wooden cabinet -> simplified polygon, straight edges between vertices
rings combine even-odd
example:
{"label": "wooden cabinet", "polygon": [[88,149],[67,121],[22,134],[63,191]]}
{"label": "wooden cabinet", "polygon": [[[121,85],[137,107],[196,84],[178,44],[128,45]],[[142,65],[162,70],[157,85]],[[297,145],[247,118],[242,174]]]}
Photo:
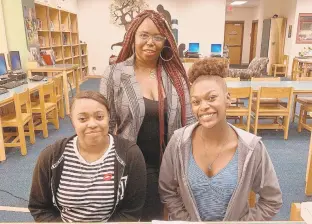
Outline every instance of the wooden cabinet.
{"label": "wooden cabinet", "polygon": [[270,19],[265,19],[263,22],[263,30],[262,34],[261,51],[260,56],[263,57],[267,57],[269,58],[268,69],[268,74],[272,74],[271,70],[272,64],[275,64],[282,63],[284,54],[285,37],[286,33],[286,27],[287,19],[285,18],[272,18]]}

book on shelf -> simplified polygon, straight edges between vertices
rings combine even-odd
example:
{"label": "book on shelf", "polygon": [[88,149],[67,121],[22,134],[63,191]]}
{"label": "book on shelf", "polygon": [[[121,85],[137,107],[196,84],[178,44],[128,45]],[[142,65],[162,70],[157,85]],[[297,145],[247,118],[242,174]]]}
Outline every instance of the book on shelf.
{"label": "book on shelf", "polygon": [[38,18],[37,19],[37,24],[38,30],[42,30],[42,24],[43,24],[41,20]]}
{"label": "book on shelf", "polygon": [[56,45],[56,40],[53,36],[51,39],[51,42],[53,46]]}
{"label": "book on shelf", "polygon": [[53,21],[50,20],[50,31],[54,31],[54,25]]}
{"label": "book on shelf", "polygon": [[63,39],[63,45],[68,45],[68,39],[66,33],[62,33]]}
{"label": "book on shelf", "polygon": [[46,46],[45,43],[45,38],[42,36],[38,36],[38,40],[39,40],[40,47],[45,47]]}
{"label": "book on shelf", "polygon": [[53,49],[50,49],[46,50],[41,50],[40,53],[41,56],[45,65],[54,65],[56,63],[56,59],[55,54]]}

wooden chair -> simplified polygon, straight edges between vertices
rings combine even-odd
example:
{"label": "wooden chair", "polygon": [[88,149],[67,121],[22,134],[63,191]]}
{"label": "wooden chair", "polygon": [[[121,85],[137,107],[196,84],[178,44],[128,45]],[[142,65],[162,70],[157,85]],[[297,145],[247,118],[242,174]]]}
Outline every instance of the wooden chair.
{"label": "wooden chair", "polygon": [[308,124],[307,121],[308,119],[312,119],[311,112],[312,114],[312,104],[304,104],[300,106],[299,121],[298,128],[298,132],[301,132],[302,130],[302,128],[304,128],[310,131],[312,131],[312,124]]}
{"label": "wooden chair", "polygon": [[249,195],[249,200],[248,198],[249,202],[249,207],[253,208],[254,207],[255,207],[257,199],[256,195],[252,190]]}
{"label": "wooden chair", "polygon": [[[240,81],[240,77],[227,77],[223,78],[226,82],[239,81]],[[239,101],[241,100],[237,99],[236,99],[232,97],[231,100],[231,104],[235,105],[239,105],[244,103]]]}
{"label": "wooden chair", "polygon": [[[55,91],[54,83],[53,81],[40,86],[39,93],[39,104],[37,101],[32,103],[32,114],[33,112],[35,118],[34,121],[35,126],[35,130],[42,130],[43,132],[43,137],[46,138],[48,137],[48,122],[49,122],[53,123],[56,129],[59,129],[59,124],[58,113],[56,96]],[[52,114],[52,116],[48,116],[48,114]]]}
{"label": "wooden chair", "polygon": [[[288,55],[284,55],[283,58],[283,63],[281,64],[273,64],[272,67],[272,72],[275,78],[278,75],[284,75],[285,77],[287,76],[289,60],[289,56]],[[280,69],[281,69],[281,71],[277,71]]]}
{"label": "wooden chair", "polygon": [[292,68],[292,72],[291,79],[293,80],[297,80],[298,76],[299,78],[303,72],[302,67],[301,69],[300,64],[297,58],[295,58],[293,59]]}
{"label": "wooden chair", "polygon": [[55,89],[56,98],[57,102],[57,105],[59,113],[59,117],[64,118],[65,116],[64,104],[63,89],[63,81],[62,76],[58,76],[58,77],[53,78]]}
{"label": "wooden chair", "polygon": [[290,221],[303,221],[302,217],[301,216],[301,204],[299,203],[291,203],[290,219]]}
{"label": "wooden chair", "polygon": [[[260,82],[266,81],[271,82],[276,81],[280,81],[280,77],[271,77],[261,78],[263,77],[256,78],[253,77],[252,79],[251,77],[251,81],[257,82],[258,81],[262,81]],[[261,99],[261,101],[259,102],[264,103],[271,104],[282,103],[282,102],[275,98],[267,98],[265,99]],[[257,94],[254,94],[253,99],[253,103],[256,103],[257,98],[256,95]]]}
{"label": "wooden chair", "polygon": [[[252,118],[254,119],[254,123],[250,125],[254,131],[255,136],[258,129],[280,129],[284,130],[284,139],[288,139],[289,124],[290,118],[293,93],[293,87],[282,87],[278,88],[266,87],[261,87],[259,90],[256,103],[252,105],[252,113],[253,111]],[[278,100],[283,99],[287,99],[287,107],[280,104],[274,104],[260,103],[262,98],[277,98]],[[282,117],[283,122],[281,124],[277,118],[274,123],[270,124],[258,124],[259,117],[272,119],[272,117],[278,117],[278,118]]]}
{"label": "wooden chair", "polygon": [[240,77],[227,77],[223,78],[226,82],[229,81],[240,81]]}
{"label": "wooden chair", "polygon": [[[228,108],[227,109],[226,114],[229,119],[239,117],[240,119],[240,123],[238,124],[234,124],[234,125],[247,131],[249,131],[250,127],[251,103],[252,105],[252,91],[251,87],[245,87],[243,88],[228,88],[228,91],[232,99],[233,98],[234,98],[238,100],[246,99],[248,100],[247,105],[248,106],[244,106],[244,103],[239,105],[232,105]],[[247,120],[246,124],[243,123],[243,117],[246,116]]]}
{"label": "wooden chair", "polygon": [[252,76],[251,81],[280,81],[280,77],[253,77]]}
{"label": "wooden chair", "polygon": [[[299,104],[304,105],[312,104],[312,97],[311,95],[307,96],[298,97],[298,95],[296,94],[294,94],[294,101],[292,117],[292,122],[294,122],[296,115],[297,117],[296,112],[296,104],[299,103]],[[312,77],[297,77],[297,81],[312,81]]]}
{"label": "wooden chair", "polygon": [[[15,114],[9,114],[2,117],[2,128],[9,127],[17,127],[17,132],[9,133],[3,132],[4,139],[4,147],[20,147],[22,156],[27,154],[27,150],[25,136],[29,136],[31,144],[35,144],[35,138],[34,125],[32,115],[32,111],[29,91],[28,88],[26,91],[18,94],[14,94],[14,98]],[[24,127],[28,123],[29,132],[25,132]],[[21,111],[23,106],[25,106],[25,111]]]}

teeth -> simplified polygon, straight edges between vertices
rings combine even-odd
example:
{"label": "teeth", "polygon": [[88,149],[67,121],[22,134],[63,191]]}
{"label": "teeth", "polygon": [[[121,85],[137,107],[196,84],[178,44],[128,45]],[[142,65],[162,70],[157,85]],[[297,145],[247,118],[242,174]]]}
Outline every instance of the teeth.
{"label": "teeth", "polygon": [[200,116],[204,118],[209,118],[213,116],[213,114],[207,114],[205,115]]}

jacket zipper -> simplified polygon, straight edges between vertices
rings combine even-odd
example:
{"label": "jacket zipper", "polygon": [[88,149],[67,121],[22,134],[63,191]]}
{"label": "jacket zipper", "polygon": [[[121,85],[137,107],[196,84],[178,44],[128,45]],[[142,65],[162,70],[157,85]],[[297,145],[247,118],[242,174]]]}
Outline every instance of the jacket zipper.
{"label": "jacket zipper", "polygon": [[51,183],[51,187],[53,202],[54,205],[60,212],[61,215],[61,210],[57,204],[57,203],[54,191],[53,185],[54,181],[53,177],[52,176]]}
{"label": "jacket zipper", "polygon": [[[119,200],[117,204],[118,196],[119,188],[121,181],[121,179],[123,176],[125,168],[125,165],[122,163],[123,161],[121,160],[117,154],[117,153],[116,151],[116,156],[117,160],[123,167],[123,169],[120,177],[118,181],[118,187],[116,192],[116,196],[114,208],[112,212],[108,218],[107,220],[109,220],[114,213],[116,209],[117,205],[119,202]],[[118,161],[120,160],[119,159],[122,161],[122,162]]]}
{"label": "jacket zipper", "polygon": [[[116,198],[114,208],[112,212],[108,218],[107,220],[109,220],[114,213],[116,209],[117,205],[117,202],[118,198],[117,200],[119,190],[119,186],[121,181],[121,179],[120,177],[120,180],[118,182],[118,188],[116,194]],[[124,173],[124,169],[123,168],[122,175],[120,176],[122,177]]]}

